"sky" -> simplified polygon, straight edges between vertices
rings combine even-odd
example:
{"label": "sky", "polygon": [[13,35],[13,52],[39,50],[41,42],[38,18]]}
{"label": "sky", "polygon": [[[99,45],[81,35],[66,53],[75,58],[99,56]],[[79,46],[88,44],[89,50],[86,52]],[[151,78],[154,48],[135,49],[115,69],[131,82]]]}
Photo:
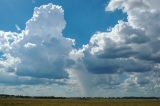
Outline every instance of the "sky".
{"label": "sky", "polygon": [[111,97],[134,96],[160,96],[160,41],[160,23],[159,21],[160,17],[159,0],[77,0],[1,0],[0,3],[0,94],[28,95],[31,96],[55,96],[78,97],[86,96],[89,97]]}
{"label": "sky", "polygon": [[0,14],[4,14],[0,17],[0,28],[1,30],[18,32],[16,26],[15,28],[16,25],[23,29],[25,28],[25,24],[27,20],[28,20],[32,17],[35,6],[36,7],[50,3],[54,3],[53,4],[62,6],[65,11],[65,15],[64,16],[67,21],[67,25],[63,31],[64,36],[69,37],[76,39],[76,46],[80,48],[83,44],[87,44],[91,36],[92,35],[97,31],[105,31],[110,27],[114,26],[117,22],[117,20],[122,19],[126,20],[126,15],[121,12],[123,11],[110,12],[106,13],[104,10],[105,7],[108,2],[106,2],[106,0],[69,0],[70,1],[64,0],[1,0],[0,3],[1,8],[0,10]]}

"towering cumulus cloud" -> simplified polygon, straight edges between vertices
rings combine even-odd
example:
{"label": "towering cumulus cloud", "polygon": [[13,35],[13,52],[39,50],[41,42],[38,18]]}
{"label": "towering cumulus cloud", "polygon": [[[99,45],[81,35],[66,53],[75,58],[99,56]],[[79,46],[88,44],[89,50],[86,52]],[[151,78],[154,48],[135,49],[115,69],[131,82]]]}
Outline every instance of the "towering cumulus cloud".
{"label": "towering cumulus cloud", "polygon": [[73,40],[69,38],[65,38],[62,36],[62,32],[65,27],[66,23],[64,19],[64,13],[63,9],[59,6],[53,5],[54,4],[49,4],[47,5],[43,5],[34,9],[34,13],[32,18],[26,22],[26,27],[21,33],[5,32],[1,31],[0,34],[0,73],[1,78],[0,83],[6,84],[28,84],[51,83],[56,81],[54,80],[63,79],[68,79],[68,74],[66,70],[66,67],[70,67],[69,66],[72,62],[68,55],[71,50],[74,43],[74,40]]}

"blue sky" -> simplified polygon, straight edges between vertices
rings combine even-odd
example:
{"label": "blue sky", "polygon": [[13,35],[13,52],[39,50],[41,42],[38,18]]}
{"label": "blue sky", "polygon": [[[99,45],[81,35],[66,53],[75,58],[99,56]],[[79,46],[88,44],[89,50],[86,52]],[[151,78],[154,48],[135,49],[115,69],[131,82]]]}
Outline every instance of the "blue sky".
{"label": "blue sky", "polygon": [[17,25],[22,29],[26,28],[25,27],[25,22],[31,18],[33,14],[34,7],[37,7],[41,5],[51,3],[59,5],[61,5],[65,11],[65,15],[64,15],[66,22],[67,20],[67,25],[63,32],[65,37],[70,37],[74,39],[76,39],[76,46],[80,48],[83,44],[87,44],[90,38],[95,32],[100,31],[106,31],[108,27],[113,27],[117,22],[117,21],[121,19],[124,20],[126,19],[126,14],[123,14],[122,11],[110,12],[106,12],[105,9],[106,6],[109,1],[103,0],[68,0],[70,1],[64,0],[35,0],[35,3],[31,0],[11,0],[13,1],[7,0],[1,0],[0,3],[0,14],[4,14],[0,16],[0,28],[1,30],[10,31],[15,31],[17,32],[15,25]]}
{"label": "blue sky", "polygon": [[0,3],[0,94],[31,95],[38,96],[59,96],[76,97],[81,96],[104,97],[139,96],[160,96],[160,33],[160,25],[159,21],[160,17],[159,1],[155,0],[107,0],[29,0],[1,0]]}

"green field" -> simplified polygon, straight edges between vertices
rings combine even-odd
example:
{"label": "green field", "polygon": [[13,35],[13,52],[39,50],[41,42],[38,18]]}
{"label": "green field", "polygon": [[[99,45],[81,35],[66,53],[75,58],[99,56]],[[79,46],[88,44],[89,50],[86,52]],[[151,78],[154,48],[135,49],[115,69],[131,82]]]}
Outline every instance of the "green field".
{"label": "green field", "polygon": [[75,100],[71,99],[0,99],[0,106],[160,106],[160,100],[115,100],[99,99],[95,99],[83,100],[73,99]]}

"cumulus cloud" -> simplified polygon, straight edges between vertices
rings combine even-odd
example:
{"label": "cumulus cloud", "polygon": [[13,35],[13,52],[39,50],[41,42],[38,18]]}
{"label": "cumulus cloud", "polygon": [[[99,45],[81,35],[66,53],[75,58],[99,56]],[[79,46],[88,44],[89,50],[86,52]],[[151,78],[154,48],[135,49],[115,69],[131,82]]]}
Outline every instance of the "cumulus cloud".
{"label": "cumulus cloud", "polygon": [[72,48],[73,43],[72,40],[65,38],[62,36],[62,32],[64,28],[66,23],[64,19],[64,13],[63,9],[59,6],[48,4],[49,5],[45,5],[38,7],[40,8],[35,8],[33,16],[31,19],[27,21],[26,25],[24,38],[20,41],[14,45],[14,47],[12,51],[13,56],[19,57],[21,59],[21,63],[17,66],[17,70],[15,70],[16,74],[22,76],[29,76],[43,78],[59,79],[68,78],[68,74],[66,71],[65,67],[71,63],[71,61],[68,56],[68,54]]}
{"label": "cumulus cloud", "polygon": [[[125,78],[118,83],[120,88],[123,84],[123,86],[130,86],[130,88],[136,88],[137,86],[137,91],[144,87],[149,89],[150,83],[153,86],[158,85],[154,82],[159,83],[158,79],[155,81],[158,77],[153,73],[159,73],[159,69],[156,69],[157,65],[159,66],[160,59],[159,55],[160,51],[159,45],[160,41],[159,32],[160,25],[159,21],[160,17],[160,11],[157,7],[157,0],[150,0],[146,1],[142,0],[111,0],[106,8],[107,11],[115,11],[116,9],[120,9],[128,15],[127,21],[120,20],[110,31],[106,32],[99,32],[93,35],[90,40],[88,44],[83,46],[81,49],[73,51],[72,52],[76,58],[76,60],[81,60],[81,63],[78,62],[77,64],[83,66],[83,71],[84,69],[90,73],[94,74],[105,75],[103,74],[110,75],[117,74],[123,78]],[[156,91],[156,89],[152,88],[152,92]],[[146,78],[140,78],[144,76],[142,75],[146,75]],[[130,76],[136,73],[136,76]],[[150,77],[150,75],[154,76],[156,77]],[[97,80],[101,78],[100,76]],[[106,86],[108,85],[106,82]],[[144,93],[141,92],[140,94]],[[147,80],[150,79],[150,81]]]}
{"label": "cumulus cloud", "polygon": [[4,52],[7,53],[11,48],[12,50],[12,46],[13,42],[17,40],[17,35],[19,34],[12,32],[8,32],[0,31],[0,42],[1,40],[0,45],[1,45],[0,48],[0,52]]}
{"label": "cumulus cloud", "polygon": [[[157,64],[159,64],[159,55],[160,49],[158,45],[160,41],[159,38],[159,30],[158,30],[160,27],[158,22],[159,18],[158,16],[159,12],[159,9],[158,9],[153,6],[151,6],[152,3],[145,2],[132,0],[128,0],[127,2],[123,0],[111,0],[109,4],[108,5],[107,10],[110,10],[121,9],[128,14],[128,22],[120,21],[119,20],[118,24],[113,27],[110,32],[100,32],[93,35],[90,40],[89,44],[86,45],[81,51],[83,50],[83,60],[88,70],[92,72],[99,73],[106,73],[123,71],[126,72],[141,72],[152,71]],[[151,18],[151,16],[155,16],[156,15],[156,19]],[[147,8],[142,8],[140,12],[139,9],[143,6]],[[135,7],[137,8],[132,8]],[[147,23],[150,22],[152,23]]]}
{"label": "cumulus cloud", "polygon": [[[142,72],[154,70],[154,66],[159,63],[157,62],[156,64],[156,62],[158,58],[157,56],[154,60],[154,54],[153,49],[156,49],[152,47],[151,46],[151,45],[157,47],[157,44],[152,45],[152,39],[150,38],[146,35],[145,34],[144,30],[132,28],[132,26],[127,22],[120,21],[112,30],[111,32],[105,32],[94,34],[89,43],[83,52],[84,54],[84,60],[83,60],[88,70],[94,73],[104,73],[125,72]],[[158,39],[153,38],[155,42]]]}
{"label": "cumulus cloud", "polygon": [[47,84],[54,83],[61,84],[65,84],[67,79],[69,78],[69,75],[67,71],[67,68],[73,63],[69,56],[68,56],[74,44],[74,40],[70,38],[67,38],[63,37],[62,32],[65,27],[66,23],[64,19],[64,11],[61,6],[50,4],[46,5],[43,5],[34,9],[33,17],[26,22],[26,26],[24,30],[20,33],[8,32],[0,31],[0,67],[1,76],[0,83],[9,85],[20,85]]}

